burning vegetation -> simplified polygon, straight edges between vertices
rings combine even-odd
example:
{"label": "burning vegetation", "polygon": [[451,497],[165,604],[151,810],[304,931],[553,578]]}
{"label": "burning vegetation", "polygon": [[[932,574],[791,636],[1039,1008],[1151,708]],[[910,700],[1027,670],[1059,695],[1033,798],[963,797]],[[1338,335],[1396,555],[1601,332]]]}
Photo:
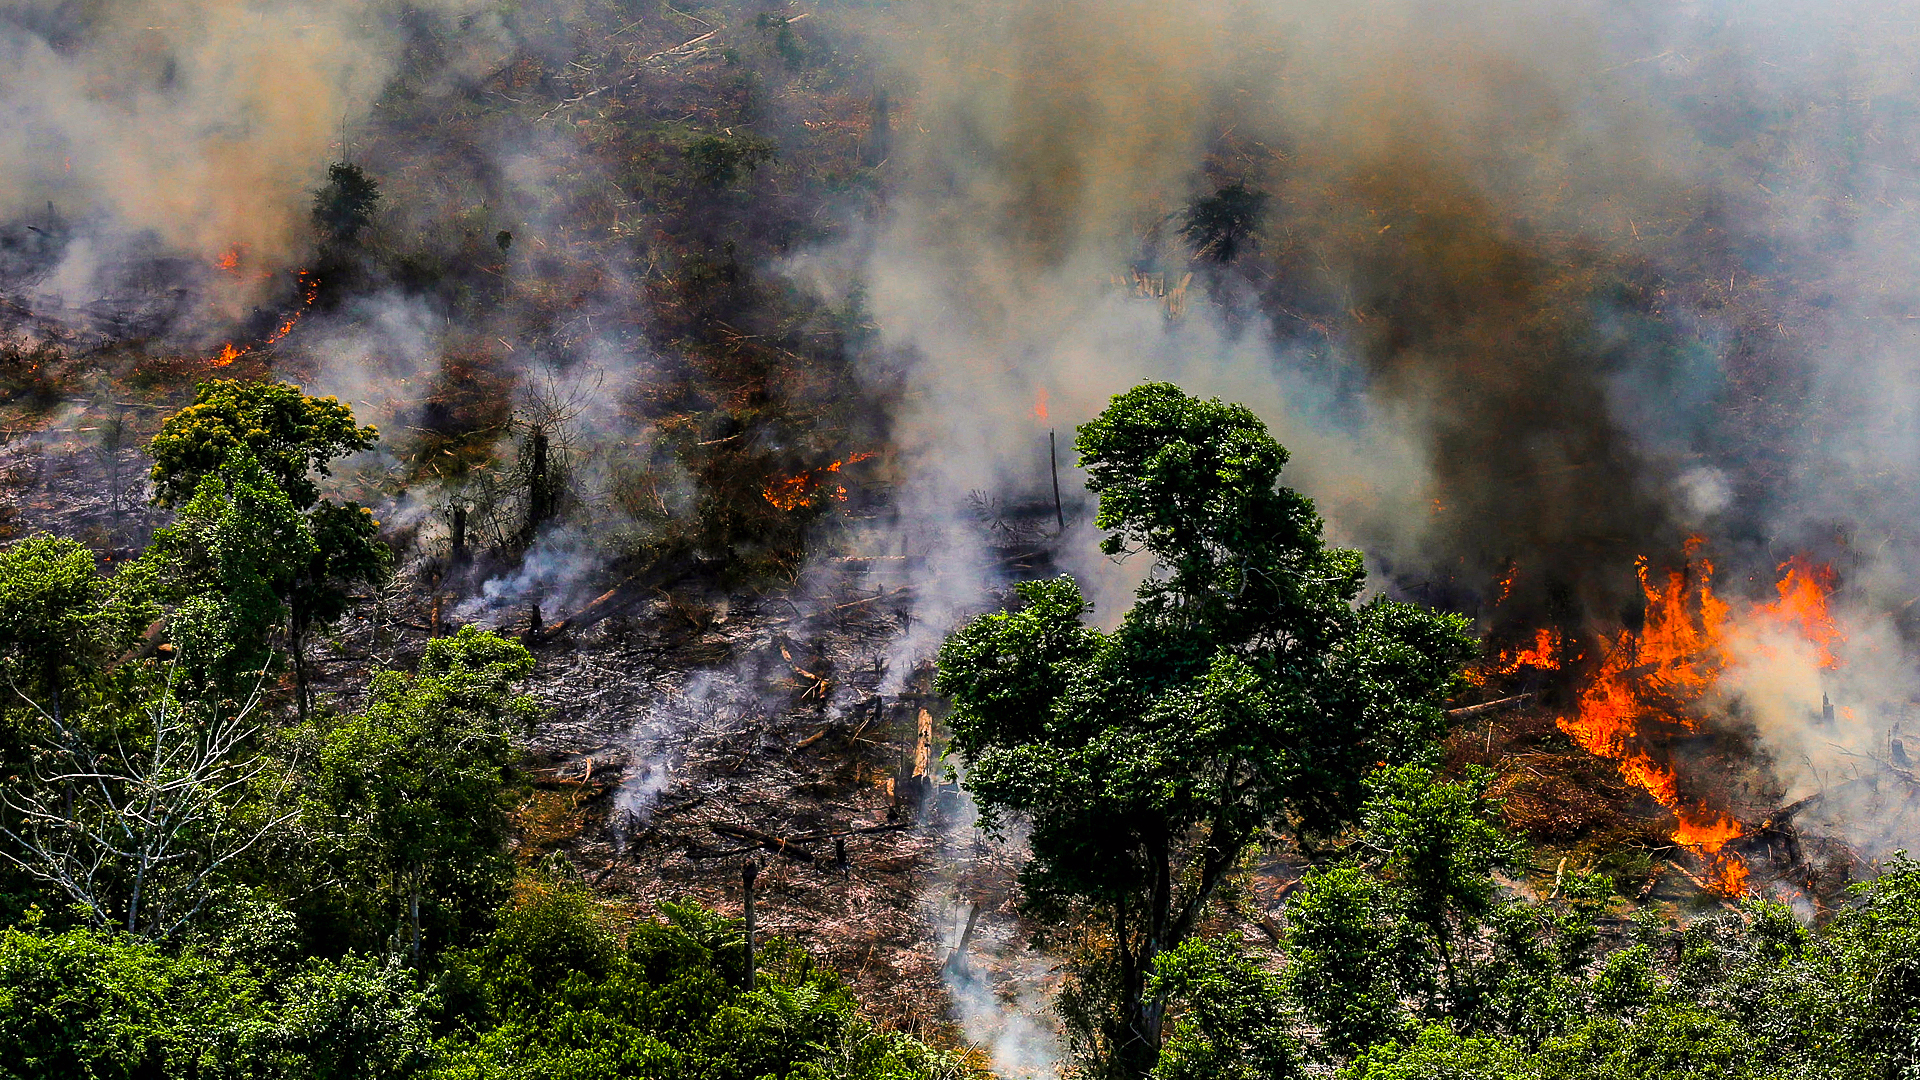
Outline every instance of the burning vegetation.
{"label": "burning vegetation", "polygon": [[[0,140],[0,596],[0,984],[54,1010],[111,997],[126,1016],[74,1012],[51,1050],[0,1016],[0,1059],[172,1076],[186,1060],[239,1075],[1073,1077],[1881,1078],[1920,1069],[1920,871],[1896,852],[1920,831],[1920,678],[1906,322],[1916,120],[1910,20],[1873,2],[1810,35],[1776,4],[1746,19],[1556,2],[1500,26],[1462,4],[1443,33],[1387,3],[1280,18],[1234,5],[998,0],[936,20],[912,5],[521,3],[480,12],[322,0],[301,13],[142,2],[0,16],[0,41],[46,92],[0,91],[38,141]],[[171,138],[136,130],[154,93],[187,121]],[[346,1010],[375,1019],[363,1046],[332,1038]],[[136,1052],[98,1032],[156,1031]]]}

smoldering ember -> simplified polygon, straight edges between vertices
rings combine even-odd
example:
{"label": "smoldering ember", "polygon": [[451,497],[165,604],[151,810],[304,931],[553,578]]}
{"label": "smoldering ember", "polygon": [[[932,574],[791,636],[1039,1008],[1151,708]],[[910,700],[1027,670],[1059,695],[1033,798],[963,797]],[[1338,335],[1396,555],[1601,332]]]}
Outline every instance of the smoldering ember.
{"label": "smoldering ember", "polygon": [[1132,0],[3,0],[0,37],[0,1077],[1155,1078],[1893,1080],[1920,1071],[1920,651],[1920,26],[1898,2]]}

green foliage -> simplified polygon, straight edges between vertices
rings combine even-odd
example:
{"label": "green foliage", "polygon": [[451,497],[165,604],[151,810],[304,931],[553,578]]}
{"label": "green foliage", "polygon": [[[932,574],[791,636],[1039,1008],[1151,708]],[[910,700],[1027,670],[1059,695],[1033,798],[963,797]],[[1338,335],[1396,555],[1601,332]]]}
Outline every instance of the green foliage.
{"label": "green foliage", "polygon": [[1248,188],[1238,181],[1210,195],[1198,198],[1188,208],[1182,230],[1197,256],[1222,264],[1232,263],[1243,249],[1252,245],[1268,198],[1266,193]]}
{"label": "green foliage", "polygon": [[166,420],[147,448],[154,461],[155,502],[169,507],[196,493],[203,479],[245,452],[284,492],[296,510],[307,511],[320,498],[310,474],[329,475],[328,462],[347,454],[373,447],[378,437],[373,427],[356,427],[350,408],[331,397],[316,398],[303,395],[298,387],[273,381],[210,380],[199,385],[192,403]]}
{"label": "green foliage", "polygon": [[770,139],[748,132],[729,132],[695,137],[686,144],[684,155],[699,182],[712,187],[725,187],[745,175],[753,173],[775,156],[776,146]]}
{"label": "green foliage", "polygon": [[53,936],[17,927],[0,931],[0,1075],[28,1077],[246,1077],[264,1080],[390,1078],[414,1075],[426,1064],[429,1041],[424,994],[397,964],[351,957],[337,964],[308,963],[282,973],[228,963],[194,953],[170,954],[131,937],[75,930]]}
{"label": "green foliage", "polygon": [[1441,1024],[1422,1029],[1410,1045],[1390,1042],[1373,1047],[1339,1072],[1339,1080],[1510,1080],[1519,1080],[1522,1057],[1509,1043],[1496,1039],[1457,1036]]}
{"label": "green foliage", "polygon": [[1523,848],[1502,832],[1485,794],[1494,777],[1490,770],[1471,768],[1462,783],[1439,782],[1430,772],[1414,765],[1382,769],[1365,780],[1370,797],[1361,814],[1366,840],[1392,890],[1392,902],[1407,923],[1422,930],[1424,947],[1438,956],[1444,983],[1444,1011],[1464,1019],[1476,1007],[1475,995],[1461,984],[1455,956],[1477,940],[1498,899],[1491,872],[1519,865]]}
{"label": "green foliage", "polygon": [[1366,1047],[1403,1038],[1412,1028],[1412,1017],[1402,999],[1401,987],[1413,979],[1415,959],[1420,952],[1414,929],[1392,901],[1388,886],[1356,865],[1344,864],[1310,872],[1288,905],[1288,983],[1305,1016],[1321,1030],[1320,1047],[1336,1054],[1351,1054]]}
{"label": "green foliage", "polygon": [[450,1033],[437,1044],[442,1059],[434,1075],[447,1078],[542,1077],[699,1077],[723,1080],[787,1077],[805,1080],[904,1080],[964,1075],[957,1062],[907,1037],[877,1032],[863,1020],[840,981],[789,946],[769,945],[755,991],[744,991],[737,964],[742,937],[739,925],[697,908],[667,905],[664,920],[642,921],[621,941],[590,901],[576,891],[552,888],[506,916],[485,944],[448,957]]}
{"label": "green foliage", "polygon": [[512,870],[504,845],[509,825],[504,795],[517,754],[516,741],[528,735],[539,709],[531,697],[513,692],[514,683],[532,670],[533,658],[520,644],[468,626],[454,636],[431,641],[414,677],[386,670],[374,673],[369,706],[362,714],[319,721],[310,817],[314,828],[325,837],[336,875],[353,886],[341,901],[352,907],[355,896],[385,898],[390,916],[371,927],[404,927],[412,951],[436,950],[473,934],[500,900]]}
{"label": "green foliage", "polygon": [[377,538],[377,524],[365,507],[321,499],[311,473],[326,476],[332,459],[374,445],[375,429],[355,426],[351,410],[332,398],[311,398],[286,383],[215,380],[199,385],[194,403],[168,419],[151,443],[157,503],[171,506],[188,497],[173,527],[158,532],[148,558],[177,607],[168,625],[174,640],[224,687],[242,670],[264,671],[273,657],[266,643],[271,629],[284,623],[294,663],[300,709],[306,711],[305,640],[313,628],[333,623],[346,612],[351,588],[385,578],[392,554]]}
{"label": "green foliage", "polygon": [[1155,1064],[1161,1004],[1143,986],[1156,956],[1187,939],[1221,881],[1255,839],[1288,828],[1327,828],[1349,817],[1360,803],[1362,778],[1380,761],[1417,760],[1444,725],[1440,707],[1473,647],[1463,620],[1386,600],[1354,605],[1365,579],[1359,553],[1324,548],[1312,503],[1277,483],[1287,455],[1246,408],[1188,397],[1170,384],[1146,384],[1128,392],[1081,429],[1077,445],[1100,504],[1097,524],[1114,532],[1102,545],[1111,554],[1146,551],[1164,572],[1148,580],[1112,635],[1083,625],[1084,601],[1072,580],[1020,584],[1021,608],[976,619],[953,633],[941,651],[937,687],[953,699],[953,745],[967,765],[967,784],[991,823],[1016,813],[1029,822],[1033,857],[1020,876],[1031,911],[1057,921],[1078,904],[1092,904],[1111,918],[1128,1030],[1141,1032],[1125,1070],[1141,1076]]}
{"label": "green foliage", "polygon": [[379,183],[359,166],[348,163],[334,163],[329,168],[329,183],[316,192],[312,215],[315,226],[325,241],[335,245],[348,244],[358,239],[360,233],[370,226],[380,198]]}
{"label": "green foliage", "polygon": [[260,988],[250,980],[192,958],[175,958],[134,939],[79,930],[47,937],[18,929],[0,930],[0,1069],[19,1076],[127,1077],[217,1074],[244,1056],[246,1046],[265,1035],[259,1022]]}
{"label": "green foliage", "polygon": [[318,545],[293,501],[244,449],[236,449],[231,457],[201,477],[190,499],[180,508],[173,524],[157,531],[142,561],[151,567],[160,598],[174,605],[166,628],[198,684],[232,691],[251,675],[256,680],[272,661],[270,637],[287,615],[283,598],[291,592],[300,570],[320,555]]}
{"label": "green foliage", "polygon": [[32,728],[19,714],[32,712],[26,701],[59,717],[66,709],[75,686],[93,680],[101,670],[156,613],[146,588],[136,586],[138,572],[118,580],[100,575],[92,552],[77,542],[40,533],[0,547],[0,676],[6,683],[0,717],[11,717],[0,751],[0,762],[14,760],[19,738]]}
{"label": "green foliage", "polygon": [[1152,993],[1169,1001],[1174,1024],[1152,1075],[1155,1080],[1273,1080],[1302,1075],[1297,1061],[1298,1047],[1279,981],[1222,940],[1192,939],[1156,959]]}

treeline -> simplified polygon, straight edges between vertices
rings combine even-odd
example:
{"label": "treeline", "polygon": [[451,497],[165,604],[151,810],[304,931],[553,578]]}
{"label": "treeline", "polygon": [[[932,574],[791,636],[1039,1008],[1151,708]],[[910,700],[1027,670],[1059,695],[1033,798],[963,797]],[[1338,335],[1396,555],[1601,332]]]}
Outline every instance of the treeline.
{"label": "treeline", "polygon": [[329,463],[376,440],[342,405],[275,382],[209,382],[151,441],[155,500],[175,514],[141,555],[104,574],[87,547],[42,533],[0,548],[0,855],[0,1075],[31,1077],[932,1077],[965,1073],[964,1061],[864,1022],[839,979],[777,941],[751,951],[739,924],[695,907],[666,906],[660,919],[637,919],[599,906],[583,890],[515,862],[507,848],[523,744],[540,710],[517,686],[535,662],[520,643],[469,627],[429,642],[410,670],[370,669],[359,710],[310,700],[305,655],[310,637],[347,614],[354,591],[384,579],[392,559],[366,509],[320,497]]}

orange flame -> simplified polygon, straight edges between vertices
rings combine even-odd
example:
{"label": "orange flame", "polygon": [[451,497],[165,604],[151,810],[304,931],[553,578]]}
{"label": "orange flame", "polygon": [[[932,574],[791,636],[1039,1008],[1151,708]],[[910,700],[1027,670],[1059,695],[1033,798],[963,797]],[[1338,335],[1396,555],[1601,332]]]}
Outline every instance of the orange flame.
{"label": "orange flame", "polygon": [[1506,671],[1516,670],[1522,666],[1529,666],[1544,670],[1557,670],[1560,665],[1559,657],[1561,640],[1559,631],[1542,627],[1536,631],[1533,643],[1510,655],[1502,655],[1506,662],[1503,666]]}
{"label": "orange flame", "polygon": [[1503,575],[1497,583],[1498,594],[1494,601],[1495,607],[1503,604],[1511,595],[1518,568],[1516,564],[1509,563]]}
{"label": "orange flame", "polygon": [[1830,566],[1814,564],[1803,555],[1795,555],[1777,567],[1783,575],[1777,585],[1778,601],[1755,607],[1755,615],[1782,630],[1794,632],[1818,649],[1819,667],[1830,670],[1840,666],[1832,647],[1846,639],[1829,610],[1828,598],[1834,586],[1835,574]]}
{"label": "orange flame", "polygon": [[231,343],[225,343],[219,355],[211,359],[210,363],[217,367],[224,367],[229,365],[247,352],[246,348],[239,348]]}
{"label": "orange flame", "polygon": [[[1558,721],[1561,728],[1587,751],[1614,761],[1623,777],[1646,792],[1677,818],[1672,838],[1707,864],[1707,884],[1724,895],[1744,894],[1750,871],[1744,860],[1724,847],[1743,833],[1742,825],[1725,811],[1682,796],[1672,767],[1651,755],[1645,743],[1657,724],[1695,731],[1699,722],[1687,711],[1713,688],[1730,661],[1725,646],[1732,629],[1731,608],[1712,594],[1712,561],[1697,555],[1702,542],[1696,537],[1687,543],[1688,566],[1668,572],[1663,583],[1652,582],[1646,558],[1636,562],[1645,602],[1645,621],[1639,633],[1623,630],[1612,640],[1605,659],[1578,693],[1574,712]],[[1796,633],[1820,648],[1823,667],[1836,665],[1829,645],[1843,638],[1826,605],[1835,578],[1831,569],[1797,556],[1780,567],[1779,602],[1753,606],[1752,617]]]}
{"label": "orange flame", "polygon": [[763,488],[763,495],[770,504],[783,511],[791,511],[813,505],[817,497],[823,494],[833,499],[844,501],[848,495],[844,485],[834,484],[829,488],[822,483],[824,478],[841,470],[845,466],[874,457],[872,452],[855,453],[844,460],[837,460],[821,468],[774,480]]}
{"label": "orange flame", "polygon": [[214,264],[217,269],[228,272],[237,272],[241,258],[241,249],[237,244],[221,254]]}
{"label": "orange flame", "polygon": [[1045,422],[1049,417],[1049,391],[1043,387],[1038,390],[1032,411],[1032,415],[1039,420]]}
{"label": "orange flame", "polygon": [[266,344],[274,344],[288,335],[293,329],[307,309],[317,301],[318,282],[310,277],[307,270],[302,270],[297,273],[297,277],[306,288],[303,300],[299,308],[289,315],[273,333],[266,338]]}

